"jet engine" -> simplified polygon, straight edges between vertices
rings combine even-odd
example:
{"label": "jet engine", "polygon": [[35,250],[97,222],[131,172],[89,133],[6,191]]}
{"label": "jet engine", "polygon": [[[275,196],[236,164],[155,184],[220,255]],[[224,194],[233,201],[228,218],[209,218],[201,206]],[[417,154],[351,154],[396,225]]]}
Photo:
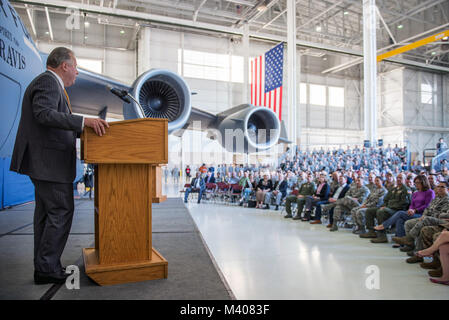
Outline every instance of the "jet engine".
{"label": "jet engine", "polygon": [[269,149],[278,142],[280,135],[280,122],[276,114],[270,109],[263,107],[256,107],[250,104],[244,104],[232,109],[239,110],[227,115],[219,122],[218,127],[222,140],[222,146],[231,152],[254,152]]}
{"label": "jet engine", "polygon": [[[158,69],[151,69],[136,79],[132,86],[131,95],[137,99],[142,107],[144,115],[143,116],[147,118],[163,118],[168,119],[168,134],[181,128],[185,125],[189,118],[191,111],[191,100],[190,102],[191,93],[187,83],[178,75],[168,70]],[[138,105],[133,101],[123,105],[123,111],[125,119],[132,119],[142,117],[142,113]]]}

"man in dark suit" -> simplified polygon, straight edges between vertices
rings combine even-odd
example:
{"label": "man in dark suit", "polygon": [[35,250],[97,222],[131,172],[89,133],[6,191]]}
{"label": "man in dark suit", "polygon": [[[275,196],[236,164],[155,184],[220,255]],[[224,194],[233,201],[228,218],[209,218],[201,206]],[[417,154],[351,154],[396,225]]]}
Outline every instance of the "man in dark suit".
{"label": "man in dark suit", "polygon": [[350,181],[349,183],[350,178],[348,178],[345,176],[341,175],[339,178],[339,186],[334,192],[331,196],[328,201],[329,203],[322,209],[328,210],[329,212],[329,223],[326,227],[331,228],[333,223],[333,217],[334,209],[337,204],[337,200],[344,198],[346,194],[350,187]]}
{"label": "man in dark suit", "polygon": [[210,171],[208,171],[206,176],[205,181],[206,185],[208,183],[215,183],[215,177],[214,177],[212,172]]}
{"label": "man in dark suit", "polygon": [[199,192],[197,204],[198,203],[200,203],[202,196],[203,192],[205,191],[206,187],[205,179],[203,179],[200,172],[196,172],[196,177],[192,179],[190,187],[186,189],[185,193],[184,202],[187,203],[187,201],[188,197],[191,192]]}
{"label": "man in dark suit", "polygon": [[30,83],[25,92],[23,100],[21,117],[15,143],[10,170],[29,176],[35,187],[34,238],[34,279],[36,284],[57,283],[64,283],[67,276],[60,261],[71,227],[74,209],[73,184],[76,174],[76,142],[77,134],[82,132],[84,126],[92,127],[98,135],[105,134],[105,127],[109,127],[106,121],[100,119],[88,118],[72,114],[70,101],[65,88],[74,84],[78,72],[76,66],[76,59],[73,52],[69,49],[60,47],[53,50],[47,58],[47,71],[39,75]]}

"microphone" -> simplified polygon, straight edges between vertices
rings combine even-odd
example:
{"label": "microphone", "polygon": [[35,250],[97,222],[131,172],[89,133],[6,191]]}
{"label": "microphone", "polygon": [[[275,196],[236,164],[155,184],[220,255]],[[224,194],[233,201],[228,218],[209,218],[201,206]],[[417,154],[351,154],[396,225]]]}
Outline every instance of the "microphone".
{"label": "microphone", "polygon": [[131,101],[128,96],[128,92],[125,90],[120,90],[116,88],[112,87],[109,85],[106,86],[109,91],[118,97],[122,100],[127,103],[131,103]]}
{"label": "microphone", "polygon": [[130,97],[134,102],[135,102],[138,107],[138,111],[137,109],[136,112],[137,116],[141,118],[146,118],[144,110],[139,102],[126,90],[120,90],[109,85],[106,85],[107,89],[122,100],[127,103],[131,103]]}

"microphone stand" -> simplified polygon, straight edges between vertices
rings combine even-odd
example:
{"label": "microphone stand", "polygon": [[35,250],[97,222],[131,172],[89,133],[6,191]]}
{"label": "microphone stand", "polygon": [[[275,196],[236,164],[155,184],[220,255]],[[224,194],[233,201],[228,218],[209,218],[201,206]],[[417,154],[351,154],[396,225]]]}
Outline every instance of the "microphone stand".
{"label": "microphone stand", "polygon": [[127,91],[127,96],[129,96],[138,106],[140,110],[141,114],[141,118],[145,118],[145,114],[143,109],[140,103],[128,92]]}

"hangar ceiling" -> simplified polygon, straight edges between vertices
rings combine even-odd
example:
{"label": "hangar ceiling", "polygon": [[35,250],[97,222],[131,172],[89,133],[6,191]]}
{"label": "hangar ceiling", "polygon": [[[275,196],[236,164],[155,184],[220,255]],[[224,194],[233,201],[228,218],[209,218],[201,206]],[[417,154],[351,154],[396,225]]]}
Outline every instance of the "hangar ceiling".
{"label": "hangar ceiling", "polygon": [[[40,41],[69,41],[73,43],[100,47],[105,46],[128,50],[133,50],[141,26],[152,26],[156,28],[163,28],[193,30],[197,32],[217,34],[221,36],[234,37],[237,41],[247,27],[249,31],[250,37],[274,41],[285,40],[287,35],[287,0],[110,0],[27,0],[11,2],[19,13],[35,39]],[[363,38],[362,0],[342,0],[338,1],[316,0],[296,0],[296,16],[297,38],[300,42],[311,46],[303,53],[314,56],[324,55],[323,50],[345,53],[362,52]],[[449,29],[449,0],[377,0],[378,15],[377,48],[380,53],[411,43],[420,39]],[[402,54],[400,58],[433,66],[449,67],[449,43],[446,38]],[[73,36],[68,40],[60,31],[61,25],[67,18],[70,6],[78,8],[82,19],[81,36]],[[110,35],[108,42],[98,37],[89,39],[88,33],[99,27],[103,28],[103,33]],[[354,64],[336,65],[334,69],[330,68],[329,72],[352,67],[358,63],[354,59]]]}

